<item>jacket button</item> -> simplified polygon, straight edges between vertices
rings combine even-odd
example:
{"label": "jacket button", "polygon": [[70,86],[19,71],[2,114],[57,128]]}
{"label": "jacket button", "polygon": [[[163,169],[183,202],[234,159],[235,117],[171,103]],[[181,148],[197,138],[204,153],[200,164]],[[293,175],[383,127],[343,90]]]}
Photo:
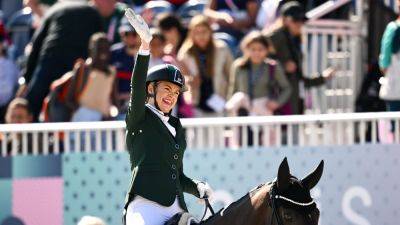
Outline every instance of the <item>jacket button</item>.
{"label": "jacket button", "polygon": [[139,133],[142,133],[142,130],[139,130]]}
{"label": "jacket button", "polygon": [[178,159],[178,155],[176,153],[174,156],[175,161],[176,160]]}
{"label": "jacket button", "polygon": [[172,179],[175,180],[176,179],[176,175],[174,174],[172,174]]}
{"label": "jacket button", "polygon": [[175,170],[176,168],[177,167],[173,164],[172,163],[171,168]]}
{"label": "jacket button", "polygon": [[179,149],[179,144],[176,144],[175,147],[177,149]]}

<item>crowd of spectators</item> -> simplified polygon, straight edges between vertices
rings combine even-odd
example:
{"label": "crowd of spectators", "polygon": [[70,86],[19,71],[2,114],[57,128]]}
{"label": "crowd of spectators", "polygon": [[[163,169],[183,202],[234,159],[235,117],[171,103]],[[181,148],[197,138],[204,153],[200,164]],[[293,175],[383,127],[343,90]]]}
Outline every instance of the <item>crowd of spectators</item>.
{"label": "crowd of spectators", "polygon": [[5,115],[13,113],[13,99],[20,103],[24,98],[28,104],[27,111],[32,122],[56,122],[81,121],[124,120],[129,97],[131,73],[140,43],[137,33],[123,16],[125,8],[130,7],[142,15],[151,27],[152,34],[150,67],[164,63],[170,63],[178,66],[186,77],[189,90],[179,100],[179,104],[173,112],[181,117],[204,117],[234,115],[286,115],[303,113],[301,98],[299,94],[299,82],[304,82],[306,87],[323,84],[331,75],[333,71],[326,71],[317,78],[310,81],[302,75],[301,38],[301,29],[305,21],[305,8],[314,6],[301,1],[249,0],[216,0],[202,1],[190,0],[150,1],[82,0],[24,0],[22,9],[1,19],[0,29],[0,119],[2,123],[7,122]]}

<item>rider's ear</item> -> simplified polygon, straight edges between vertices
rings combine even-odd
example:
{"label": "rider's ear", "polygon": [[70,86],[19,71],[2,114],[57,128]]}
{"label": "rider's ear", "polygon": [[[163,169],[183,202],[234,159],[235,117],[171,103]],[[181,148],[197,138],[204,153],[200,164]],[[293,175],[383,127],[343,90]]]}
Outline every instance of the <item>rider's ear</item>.
{"label": "rider's ear", "polygon": [[286,156],[283,161],[281,163],[279,167],[277,179],[277,186],[279,190],[284,190],[288,188],[290,183],[290,172],[289,167]]}
{"label": "rider's ear", "polygon": [[155,89],[154,85],[151,84],[147,86],[147,92],[149,96],[152,96],[154,93],[154,87]]}
{"label": "rider's ear", "polygon": [[324,166],[324,161],[322,160],[316,169],[307,176],[304,178],[303,178],[301,182],[303,186],[309,190],[311,190],[319,181],[322,175]]}

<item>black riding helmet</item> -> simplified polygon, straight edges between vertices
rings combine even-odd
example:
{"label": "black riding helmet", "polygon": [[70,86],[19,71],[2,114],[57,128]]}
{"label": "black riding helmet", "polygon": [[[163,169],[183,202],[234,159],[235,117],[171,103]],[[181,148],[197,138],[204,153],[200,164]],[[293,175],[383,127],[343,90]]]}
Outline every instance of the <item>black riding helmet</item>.
{"label": "black riding helmet", "polygon": [[158,65],[151,68],[148,73],[146,80],[146,88],[152,82],[163,81],[167,81],[175,84],[179,86],[181,92],[185,92],[187,89],[185,85],[185,81],[184,77],[180,71],[176,66],[169,64],[161,64],[163,65]]}

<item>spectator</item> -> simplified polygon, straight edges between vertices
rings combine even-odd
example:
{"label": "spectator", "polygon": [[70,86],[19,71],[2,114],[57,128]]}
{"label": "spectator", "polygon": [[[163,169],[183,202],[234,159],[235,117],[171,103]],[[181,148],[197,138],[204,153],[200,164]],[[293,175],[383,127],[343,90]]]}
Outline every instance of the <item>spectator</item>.
{"label": "spectator", "polygon": [[151,55],[149,63],[149,68],[150,68],[157,65],[164,64],[165,62],[164,55],[165,57],[164,50],[166,44],[166,40],[165,37],[159,29],[155,28],[151,28],[150,31],[153,37],[152,41],[150,43],[150,51]]}
{"label": "spectator", "polygon": [[304,11],[298,2],[288,2],[283,5],[280,12],[282,19],[282,26],[278,29],[266,35],[269,40],[272,44],[272,48],[274,49],[275,57],[283,66],[288,79],[291,84],[292,90],[292,94],[290,98],[290,109],[286,110],[287,113],[292,114],[302,114],[304,110],[303,107],[303,96],[300,95],[300,85],[304,84],[306,88],[323,85],[326,79],[330,78],[333,74],[333,69],[329,68],[323,71],[322,75],[315,78],[308,78],[303,75],[302,66],[301,35],[301,30],[306,19]]}
{"label": "spectator", "polygon": [[121,37],[122,42],[115,44],[111,47],[111,63],[116,69],[116,78],[118,98],[119,112],[118,119],[124,119],[128,105],[130,94],[130,87],[131,71],[133,70],[134,60],[135,55],[137,52],[140,45],[140,40],[137,36],[136,32],[126,19],[124,18],[119,28],[119,32]]}
{"label": "spectator", "polygon": [[127,7],[127,5],[123,3],[119,2],[115,0],[90,0],[92,5],[96,8],[102,17],[103,18],[104,32],[106,32],[108,38],[111,43],[119,43],[120,41],[119,28],[121,25],[121,21],[124,16],[125,10]]}
{"label": "spectator", "polygon": [[10,101],[14,96],[17,86],[18,74],[18,70],[15,64],[11,60],[7,58],[6,52],[7,50],[6,45],[6,41],[3,35],[0,35],[0,92],[0,123],[4,123],[4,118],[7,106]]}
{"label": "spectator", "polygon": [[[16,98],[11,101],[8,107],[5,118],[5,122],[8,124],[17,124],[30,123],[34,120],[30,111],[29,112],[29,107],[28,103],[25,99],[21,98]],[[7,154],[11,154],[22,153],[23,144],[22,135],[21,133],[15,133],[13,134],[9,134],[5,140],[4,136],[0,136],[0,142],[6,141]],[[27,153],[32,152],[32,148],[33,140],[32,133],[27,134]],[[41,142],[38,142],[39,146],[41,146]],[[1,146],[4,146],[1,142]]]}
{"label": "spectator", "polygon": [[[48,93],[51,82],[57,79],[71,69],[75,60],[79,58],[87,58],[87,46],[89,38],[92,34],[101,30],[101,17],[95,9],[87,4],[81,3],[61,2],[53,6],[48,12],[41,26],[34,34],[31,53],[29,55],[27,63],[27,67],[23,74],[27,85],[22,86],[20,90],[22,96],[26,90],[26,97],[30,105],[35,121],[37,121],[43,100]],[[101,4],[96,8],[102,8]]]}
{"label": "spectator", "polygon": [[194,16],[189,25],[189,33],[178,55],[178,60],[182,61],[185,66],[189,71],[189,79],[190,87],[189,98],[191,102],[196,108],[195,116],[213,116],[222,115],[222,111],[224,107],[227,95],[229,73],[233,59],[230,50],[223,41],[214,39],[212,30],[206,17],[202,15]]}
{"label": "spectator", "polygon": [[91,216],[86,216],[82,217],[80,221],[79,221],[77,225],[106,225],[106,223],[101,219],[97,217]]}
{"label": "spectator", "polygon": [[255,24],[259,5],[257,0],[210,0],[205,10],[205,15],[206,15],[221,27],[217,30],[230,34],[235,37],[239,40],[243,37],[244,33],[256,25]]}
{"label": "spectator", "polygon": [[[379,67],[379,62],[372,62],[369,67],[367,73],[363,77],[362,83],[360,91],[357,96],[356,100],[356,104],[355,111],[358,112],[381,112],[386,110],[386,105],[384,101],[379,98],[379,93],[381,86],[379,82],[383,75]],[[362,131],[356,133],[356,141],[360,143],[361,137],[365,136],[365,140],[368,142],[372,141],[373,137],[372,136],[373,125],[372,127],[373,122],[366,122],[366,129]],[[379,141],[380,135],[377,135]],[[360,126],[356,126],[356,128],[360,128]],[[380,132],[380,129],[377,130]]]}
{"label": "spectator", "polygon": [[[389,23],[386,28],[381,41],[381,49],[379,61],[379,65],[384,75],[384,77],[380,79],[381,87],[379,94],[380,98],[384,100],[386,104],[387,111],[400,111],[400,43],[400,16],[396,20]],[[394,122],[392,122],[392,131],[394,131]],[[398,5],[400,5],[400,0],[397,0]]]}
{"label": "spectator", "polygon": [[25,48],[29,42],[35,30],[40,26],[45,13],[51,5],[57,1],[55,0],[50,1],[38,0],[23,0],[24,8],[14,13],[8,22],[7,27],[11,35],[12,42],[13,44],[10,49],[10,58],[14,60],[18,59],[19,57],[23,56]]}
{"label": "spectator", "polygon": [[[268,54],[268,42],[259,31],[253,31],[244,37],[241,43],[241,48],[244,55],[233,63],[230,80],[229,95],[233,97],[227,102],[227,109],[237,116],[240,109],[245,110],[247,114],[263,116],[273,114],[288,101],[291,93],[291,88],[283,69],[279,63],[267,58]],[[279,92],[274,91],[279,88]]]}
{"label": "spectator", "polygon": [[31,123],[33,119],[31,112],[29,110],[28,103],[25,99],[21,98],[16,98],[10,102],[6,115],[5,120],[7,124],[8,124]]}
{"label": "spectator", "polygon": [[161,14],[157,19],[157,25],[165,37],[166,41],[166,46],[164,52],[169,55],[170,55],[175,58],[177,54],[185,39],[187,31],[186,30],[183,26],[179,18],[178,19],[175,15],[168,13],[164,13],[166,14]]}
{"label": "spectator", "polygon": [[[88,77],[83,89],[82,93],[78,93],[79,97],[78,102],[71,102],[70,105],[76,105],[76,110],[72,117],[72,122],[89,121],[100,121],[104,118],[108,118],[111,116],[116,116],[117,113],[111,103],[116,103],[116,96],[114,84],[115,76],[115,69],[110,66],[110,44],[105,34],[103,33],[96,33],[91,38],[89,44],[89,53],[90,57],[86,60],[86,68],[84,76]],[[71,91],[75,92],[73,88]]]}
{"label": "spectator", "polygon": [[[182,24],[181,20],[172,13],[165,13],[158,16],[156,24],[161,31],[166,40],[164,51],[164,55],[163,60],[166,63],[172,64],[176,66],[180,69],[183,74],[188,74],[188,70],[182,62],[177,59],[178,52],[182,45],[187,35],[187,31]],[[178,99],[177,107],[173,109],[173,114],[183,118],[184,117],[193,117],[192,107],[183,97],[181,94]]]}

